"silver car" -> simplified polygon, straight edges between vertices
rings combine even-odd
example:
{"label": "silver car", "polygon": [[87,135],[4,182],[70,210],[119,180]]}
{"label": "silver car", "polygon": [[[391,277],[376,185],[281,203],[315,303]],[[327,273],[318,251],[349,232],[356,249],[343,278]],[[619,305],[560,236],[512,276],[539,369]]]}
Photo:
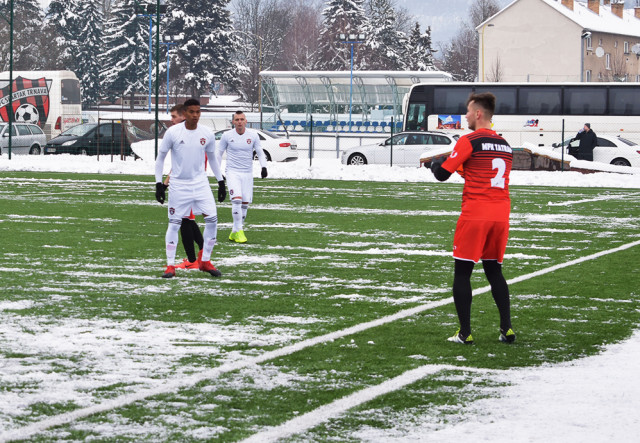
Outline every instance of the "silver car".
{"label": "silver car", "polygon": [[[40,127],[34,124],[26,123],[12,123],[12,154],[26,154],[39,155],[43,152],[43,148],[46,143],[46,136]],[[1,122],[0,125],[0,155],[7,151],[8,147],[9,134],[8,123]]]}

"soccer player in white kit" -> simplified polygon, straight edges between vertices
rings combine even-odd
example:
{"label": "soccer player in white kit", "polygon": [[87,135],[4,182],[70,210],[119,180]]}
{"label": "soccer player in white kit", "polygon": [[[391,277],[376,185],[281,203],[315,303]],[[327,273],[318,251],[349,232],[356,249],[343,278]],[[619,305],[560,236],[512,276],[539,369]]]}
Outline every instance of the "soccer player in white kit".
{"label": "soccer player in white kit", "polygon": [[155,168],[156,190],[156,199],[162,204],[165,199],[166,186],[162,181],[164,162],[167,155],[171,151],[171,175],[168,208],[169,223],[165,238],[166,246],[167,267],[162,277],[171,278],[175,276],[175,258],[178,239],[178,234],[183,216],[192,210],[197,214],[203,214],[205,222],[204,236],[204,245],[199,269],[216,277],[221,276],[221,272],[213,266],[210,260],[213,248],[216,243],[217,231],[217,213],[216,206],[205,170],[205,153],[208,154],[209,164],[218,182],[218,201],[223,202],[226,196],[225,183],[222,176],[219,163],[215,155],[215,135],[207,128],[198,124],[201,112],[199,100],[190,99],[184,102],[186,120],[184,122],[170,127],[166,132],[159,148]]}
{"label": "soccer player in white kit", "polygon": [[243,230],[243,226],[249,206],[253,197],[253,168],[254,150],[257,154],[261,167],[261,178],[267,178],[266,157],[261,147],[259,134],[254,130],[246,128],[247,121],[243,111],[236,111],[232,120],[234,128],[224,133],[218,142],[216,150],[217,158],[219,164],[225,151],[227,152],[226,167],[226,178],[232,205],[233,228],[228,240],[244,244],[247,240]]}

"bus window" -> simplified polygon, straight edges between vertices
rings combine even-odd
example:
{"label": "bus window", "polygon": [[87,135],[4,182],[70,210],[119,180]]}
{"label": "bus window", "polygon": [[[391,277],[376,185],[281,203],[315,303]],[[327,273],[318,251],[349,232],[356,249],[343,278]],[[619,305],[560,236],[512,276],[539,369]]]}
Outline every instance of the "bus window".
{"label": "bus window", "polygon": [[557,115],[561,114],[561,94],[551,88],[545,87],[530,87],[526,86],[519,89],[519,107],[518,114],[525,115]]}
{"label": "bus window", "polygon": [[476,93],[491,92],[496,96],[496,107],[495,114],[507,114],[505,115],[515,114],[517,109],[517,87],[509,87],[501,86],[499,87],[489,88],[485,90],[476,87]]}
{"label": "bus window", "polygon": [[434,108],[438,110],[438,114],[444,115],[448,114],[461,115],[465,115],[467,111],[466,107],[466,103],[471,91],[471,87],[454,87],[440,86],[434,90]]}
{"label": "bus window", "polygon": [[564,88],[564,115],[590,115],[595,114],[600,115],[604,115],[606,111],[606,89],[600,88],[594,88],[570,86]]}
{"label": "bus window", "polygon": [[611,88],[609,95],[609,115],[633,115],[635,116],[640,115],[640,88]]}
{"label": "bus window", "polygon": [[61,104],[81,104],[81,98],[79,85],[79,81],[75,79],[61,79]]}
{"label": "bus window", "polygon": [[426,105],[422,103],[410,103],[407,115],[407,119],[406,130],[413,130],[424,129],[424,125],[426,109]]}

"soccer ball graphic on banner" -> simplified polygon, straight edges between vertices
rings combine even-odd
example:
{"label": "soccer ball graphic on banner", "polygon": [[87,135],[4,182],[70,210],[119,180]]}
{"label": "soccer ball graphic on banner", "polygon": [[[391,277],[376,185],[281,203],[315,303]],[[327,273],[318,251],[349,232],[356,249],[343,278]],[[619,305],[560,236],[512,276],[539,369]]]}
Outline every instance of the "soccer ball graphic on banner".
{"label": "soccer ball graphic on banner", "polygon": [[26,103],[19,106],[15,114],[15,118],[16,122],[20,122],[31,123],[37,124],[39,120],[39,113],[36,107],[28,103]]}

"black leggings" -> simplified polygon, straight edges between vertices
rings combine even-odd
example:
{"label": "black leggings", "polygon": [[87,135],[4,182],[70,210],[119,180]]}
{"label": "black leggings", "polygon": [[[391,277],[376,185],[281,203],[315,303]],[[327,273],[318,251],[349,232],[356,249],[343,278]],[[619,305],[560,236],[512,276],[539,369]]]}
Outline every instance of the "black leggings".
{"label": "black leggings", "polygon": [[189,261],[193,263],[197,259],[194,246],[194,242],[198,244],[199,249],[203,250],[203,237],[199,227],[195,221],[188,218],[183,218],[180,229],[181,237],[185,252]]}
{"label": "black leggings", "polygon": [[[460,324],[460,333],[465,336],[471,334],[470,317],[470,313],[472,301],[472,289],[470,279],[474,266],[473,262],[455,259],[453,294],[455,304]],[[500,314],[500,327],[505,331],[511,327],[509,289],[501,269],[501,264],[494,260],[485,260],[483,263],[483,268],[488,281],[490,283],[492,295]]]}

